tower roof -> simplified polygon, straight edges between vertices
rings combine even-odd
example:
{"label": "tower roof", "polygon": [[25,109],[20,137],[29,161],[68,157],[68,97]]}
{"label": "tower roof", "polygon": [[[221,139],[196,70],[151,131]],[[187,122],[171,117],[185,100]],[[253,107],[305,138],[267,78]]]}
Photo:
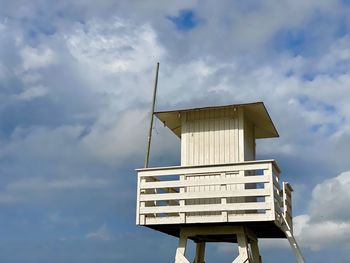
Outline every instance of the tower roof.
{"label": "tower roof", "polygon": [[181,137],[181,119],[180,117],[181,113],[188,112],[204,110],[224,109],[231,108],[243,108],[246,116],[255,124],[255,136],[257,139],[262,138],[269,138],[280,137],[273,123],[263,102],[252,102],[254,103],[236,104],[220,106],[214,106],[198,108],[181,109],[168,111],[159,111],[154,113],[159,120],[179,137]]}

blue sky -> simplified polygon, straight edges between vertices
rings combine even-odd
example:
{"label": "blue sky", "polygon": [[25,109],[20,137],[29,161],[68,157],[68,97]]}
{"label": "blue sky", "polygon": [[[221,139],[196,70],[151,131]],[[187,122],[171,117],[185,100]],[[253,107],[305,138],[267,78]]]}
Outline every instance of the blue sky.
{"label": "blue sky", "polygon": [[[140,1],[70,1],[22,0],[0,1],[0,237],[0,262],[75,262],[173,262],[177,239],[135,225],[136,169],[143,166],[155,63],[161,62],[157,109],[172,109],[186,107],[264,101],[279,131],[281,138],[257,142],[258,159],[276,159],[282,170],[283,179],[294,185],[294,215],[295,233],[308,262],[348,262],[350,243],[350,164],[349,160],[350,136],[350,1],[254,1],[161,1],[150,0]],[[175,165],[179,163],[179,140],[156,122],[151,160],[151,166]],[[265,262],[296,262],[286,241],[261,240],[261,253]],[[234,248],[223,244],[208,247],[208,262],[231,262]]]}

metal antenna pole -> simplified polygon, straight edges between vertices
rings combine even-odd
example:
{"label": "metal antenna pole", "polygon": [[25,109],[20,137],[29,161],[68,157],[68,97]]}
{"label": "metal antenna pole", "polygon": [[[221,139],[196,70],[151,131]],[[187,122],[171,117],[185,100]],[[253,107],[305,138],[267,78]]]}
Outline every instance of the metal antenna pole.
{"label": "metal antenna pole", "polygon": [[152,106],[151,113],[151,117],[149,129],[148,138],[147,151],[145,161],[145,168],[148,168],[149,163],[150,151],[152,135],[153,124],[154,116],[155,104],[158,81],[159,63],[158,61],[156,68],[156,72],[154,84],[154,88]]}

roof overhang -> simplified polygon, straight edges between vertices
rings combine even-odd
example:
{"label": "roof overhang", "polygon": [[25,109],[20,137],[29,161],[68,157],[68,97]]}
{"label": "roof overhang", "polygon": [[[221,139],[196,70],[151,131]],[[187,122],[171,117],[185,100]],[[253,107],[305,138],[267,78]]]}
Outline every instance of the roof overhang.
{"label": "roof overhang", "polygon": [[214,106],[199,108],[180,109],[178,110],[164,111],[154,112],[155,115],[159,120],[179,137],[181,137],[181,114],[185,112],[197,111],[206,110],[216,109],[237,108],[243,108],[245,116],[254,123],[255,127],[255,136],[257,139],[264,138],[269,138],[280,137],[273,123],[263,102],[253,102],[255,103],[237,104],[228,105],[220,106]]}

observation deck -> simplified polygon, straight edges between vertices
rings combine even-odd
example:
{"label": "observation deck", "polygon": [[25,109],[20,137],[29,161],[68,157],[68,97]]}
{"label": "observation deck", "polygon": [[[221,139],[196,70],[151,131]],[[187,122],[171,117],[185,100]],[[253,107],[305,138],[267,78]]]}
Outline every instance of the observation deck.
{"label": "observation deck", "polygon": [[[179,237],[181,228],[185,226],[245,226],[252,230],[258,238],[286,238],[285,234],[282,228],[284,218],[292,230],[291,194],[293,190],[289,183],[280,181],[280,170],[275,160],[257,160],[234,163],[203,165],[193,165],[137,169],[138,177],[136,223],[174,236]],[[195,237],[197,242],[201,241],[208,242],[223,241],[223,236],[210,235],[206,237]],[[232,236],[227,236],[227,241],[236,242]]]}

